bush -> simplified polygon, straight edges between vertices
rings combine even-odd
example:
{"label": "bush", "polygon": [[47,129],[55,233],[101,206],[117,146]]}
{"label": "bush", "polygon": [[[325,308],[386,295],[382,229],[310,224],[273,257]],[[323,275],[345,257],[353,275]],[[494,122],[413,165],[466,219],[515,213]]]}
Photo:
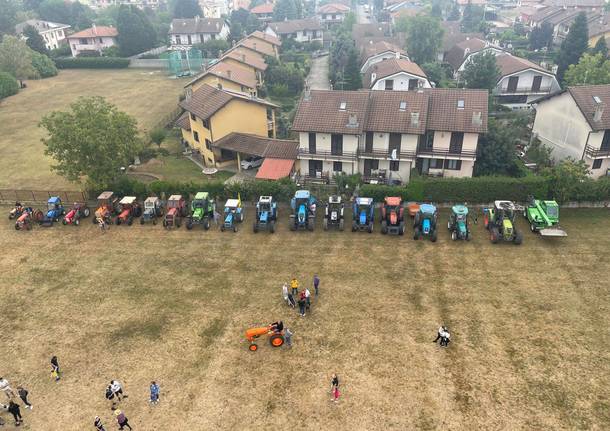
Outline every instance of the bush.
{"label": "bush", "polygon": [[149,132],[150,140],[158,146],[160,146],[167,136],[167,130],[163,128],[158,127]]}
{"label": "bush", "polygon": [[82,68],[87,69],[114,69],[125,68],[129,66],[130,60],[126,58],[110,57],[78,57],[74,58],[57,58],[55,61],[57,68],[62,69],[78,69]]}
{"label": "bush", "polygon": [[46,78],[56,76],[58,72],[54,62],[47,56],[34,51],[32,54],[32,65],[37,72],[41,78]]}
{"label": "bush", "polygon": [[71,51],[70,46],[66,43],[62,44],[58,47],[58,48],[50,50],[50,54],[51,58],[67,57],[71,56]]}
{"label": "bush", "polygon": [[0,72],[0,99],[2,99],[15,94],[19,91],[19,84],[17,80],[11,75],[5,72]]}

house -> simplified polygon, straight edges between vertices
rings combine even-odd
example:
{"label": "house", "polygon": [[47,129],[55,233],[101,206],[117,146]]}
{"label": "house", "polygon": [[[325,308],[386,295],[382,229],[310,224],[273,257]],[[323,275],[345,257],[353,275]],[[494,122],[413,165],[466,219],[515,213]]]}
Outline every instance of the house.
{"label": "house", "polygon": [[279,47],[280,49],[282,43],[280,39],[276,36],[270,34],[259,30],[256,30],[247,36],[246,39],[252,39],[256,41],[261,42],[268,45],[278,53]]}
{"label": "house", "polygon": [[487,0],[456,0],[457,5],[461,8],[459,9],[462,10],[469,4],[473,6],[478,6],[485,7],[487,4]]}
{"label": "house", "polygon": [[264,71],[268,68],[262,55],[247,49],[238,47],[228,51],[223,55],[222,55],[220,60],[225,63],[239,67],[248,71],[253,71],[256,77],[259,86],[263,84]]}
{"label": "house", "polygon": [[264,100],[235,92],[219,89],[206,84],[191,93],[187,92],[186,99],[179,104],[188,114],[186,120],[183,115],[178,122],[181,128],[184,142],[201,156],[203,163],[208,166],[221,167],[235,164],[237,155],[233,151],[220,149],[214,146],[219,140],[233,132],[246,133],[266,137],[275,137],[275,115],[274,110],[278,106]]}
{"label": "house", "polygon": [[471,177],[475,161],[479,135],[487,131],[488,93],[484,90],[444,89],[421,89],[417,91],[328,91],[324,90],[316,91],[306,89],[297,108],[292,130],[299,133],[299,154],[296,168],[304,175],[315,177],[334,175],[338,173],[353,174],[360,173],[366,177],[377,177],[408,182],[412,168],[416,168],[421,175],[440,175],[458,177]]}
{"label": "house", "polygon": [[497,55],[504,53],[505,51],[501,48],[481,39],[475,38],[467,38],[467,39],[454,45],[445,55],[445,61],[453,68],[456,78],[463,71],[468,62],[472,60],[473,56],[479,54],[486,52],[491,52]]}
{"label": "house", "polygon": [[279,53],[278,46],[268,41],[264,41],[258,38],[248,36],[237,43],[234,47],[241,47],[249,50],[259,54],[263,56],[269,56],[277,58],[279,57]]}
{"label": "house", "polygon": [[578,160],[584,160],[591,172],[592,177],[597,178],[610,174],[610,108],[610,85],[593,85],[590,86],[569,87],[565,90],[550,95],[535,102],[536,115],[533,127],[533,134],[544,144],[552,149],[552,156],[557,162],[569,157]]}
{"label": "house", "polygon": [[221,60],[205,70],[185,85],[186,92],[196,92],[202,85],[208,85],[219,89],[223,89],[244,94],[250,96],[256,97],[258,84],[256,75],[253,69],[246,69],[230,63]]}
{"label": "house", "polygon": [[431,85],[424,71],[416,64],[406,59],[401,58],[399,53],[397,57],[384,60],[376,63],[369,67],[363,78],[363,87],[368,89],[375,90],[412,91],[422,88],[431,88]]}
{"label": "house", "polygon": [[322,24],[329,26],[334,24],[338,24],[342,23],[346,15],[351,11],[350,7],[340,3],[328,3],[324,5],[319,7],[316,14]]}
{"label": "house", "polygon": [[606,3],[605,0],[544,0],[543,3],[544,5],[552,7],[569,8],[577,8],[583,10],[599,10],[603,9]]}
{"label": "house", "polygon": [[254,14],[260,21],[264,22],[268,22],[272,21],[273,17],[274,3],[264,3],[254,7],[250,11],[250,13]]}
{"label": "house", "polygon": [[189,48],[196,44],[204,43],[210,40],[221,39],[226,39],[229,34],[229,27],[224,19],[216,18],[201,18],[197,15],[195,18],[185,19],[173,19],[168,33],[170,38],[170,49],[184,49]]}
{"label": "house", "polygon": [[31,19],[15,25],[15,32],[20,36],[28,25],[34,27],[42,37],[48,50],[57,49],[66,38],[66,32],[70,27],[69,25],[35,19]]}
{"label": "house", "polygon": [[352,29],[352,36],[354,40],[359,40],[365,38],[369,38],[373,37],[384,38],[392,36],[392,27],[390,23],[382,23],[372,22],[370,23],[357,23],[353,24]]}
{"label": "house", "polygon": [[318,19],[316,18],[308,18],[306,19],[288,20],[268,23],[265,32],[270,35],[284,39],[290,38],[302,43],[316,41],[323,42],[323,29]]}
{"label": "house", "polygon": [[204,18],[214,18],[218,19],[230,14],[228,3],[224,0],[200,0],[199,3],[201,7],[203,14]]}
{"label": "house", "polygon": [[508,54],[496,55],[496,62],[500,72],[500,78],[493,92],[496,100],[499,103],[512,108],[529,108],[529,104],[545,96],[560,90],[560,86],[554,74],[542,67],[528,60]]}
{"label": "house", "polygon": [[161,0],[89,0],[87,3],[92,9],[97,10],[104,9],[111,6],[122,6],[120,5],[135,6],[141,9],[150,9],[157,10],[161,5],[165,6],[165,1]]}
{"label": "house", "polygon": [[459,21],[443,21],[441,24],[444,30],[441,51],[437,54],[438,61],[443,61],[448,51],[459,43],[469,39],[478,39],[483,40],[485,36],[481,33],[463,33],[461,30],[461,25]]}
{"label": "house", "polygon": [[375,43],[371,42],[363,46],[361,56],[362,65],[359,73],[363,74],[373,65],[386,59],[399,58],[409,60],[409,58],[404,50],[393,44],[384,40]]}
{"label": "house", "polygon": [[590,23],[588,27],[589,31],[589,39],[588,41],[589,47],[594,47],[600,38],[605,37],[607,44],[610,38],[610,20],[605,16],[607,15],[602,15],[597,19]]}
{"label": "house", "polygon": [[66,38],[69,44],[73,58],[76,57],[83,53],[95,52],[102,53],[103,49],[117,45],[117,40],[118,32],[116,28],[107,26],[96,26],[95,23],[92,27],[70,35]]}
{"label": "house", "polygon": [[566,37],[572,24],[578,15],[582,12],[586,13],[588,25],[593,28],[593,33],[589,33],[590,39],[599,34],[599,26],[605,22],[605,15],[601,9],[581,7],[577,7],[550,6],[539,11],[531,17],[531,27],[541,27],[543,23],[547,23],[553,27],[553,43],[560,44]]}

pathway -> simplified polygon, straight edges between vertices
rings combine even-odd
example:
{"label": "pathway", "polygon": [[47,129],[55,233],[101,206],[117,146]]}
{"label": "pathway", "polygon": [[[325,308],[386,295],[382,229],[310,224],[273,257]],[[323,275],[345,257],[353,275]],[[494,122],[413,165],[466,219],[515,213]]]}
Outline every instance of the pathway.
{"label": "pathway", "polygon": [[329,56],[327,55],[315,58],[312,58],[312,62],[310,72],[307,78],[307,82],[311,90],[330,90],[329,73]]}

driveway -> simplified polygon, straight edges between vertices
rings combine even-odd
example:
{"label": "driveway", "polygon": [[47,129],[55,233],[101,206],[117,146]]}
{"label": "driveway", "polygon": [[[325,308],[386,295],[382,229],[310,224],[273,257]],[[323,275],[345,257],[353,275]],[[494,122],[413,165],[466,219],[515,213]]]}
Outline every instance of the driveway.
{"label": "driveway", "polygon": [[329,73],[329,55],[324,55],[324,56],[313,58],[309,75],[308,74],[307,80],[309,87],[313,90],[330,90]]}

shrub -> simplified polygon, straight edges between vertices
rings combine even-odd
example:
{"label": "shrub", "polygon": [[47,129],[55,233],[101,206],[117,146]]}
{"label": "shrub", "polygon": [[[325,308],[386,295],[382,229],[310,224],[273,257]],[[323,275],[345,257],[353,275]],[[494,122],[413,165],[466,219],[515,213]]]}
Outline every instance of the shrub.
{"label": "shrub", "polygon": [[2,99],[12,95],[17,94],[19,88],[19,84],[17,80],[11,75],[5,72],[0,72],[0,99]]}
{"label": "shrub", "polygon": [[150,140],[158,146],[160,146],[167,136],[167,130],[163,128],[158,127],[149,132]]}
{"label": "shrub", "polygon": [[50,50],[50,54],[51,58],[67,57],[71,55],[71,51],[70,46],[66,43],[62,44],[58,47],[58,48]]}
{"label": "shrub", "polygon": [[59,58],[55,60],[56,66],[60,69],[77,69],[81,68],[90,69],[112,69],[125,68],[129,66],[130,60],[126,58],[110,57],[78,57],[74,58]]}
{"label": "shrub", "polygon": [[46,78],[56,76],[58,72],[54,62],[47,56],[34,51],[32,54],[32,65],[37,72],[41,78]]}

